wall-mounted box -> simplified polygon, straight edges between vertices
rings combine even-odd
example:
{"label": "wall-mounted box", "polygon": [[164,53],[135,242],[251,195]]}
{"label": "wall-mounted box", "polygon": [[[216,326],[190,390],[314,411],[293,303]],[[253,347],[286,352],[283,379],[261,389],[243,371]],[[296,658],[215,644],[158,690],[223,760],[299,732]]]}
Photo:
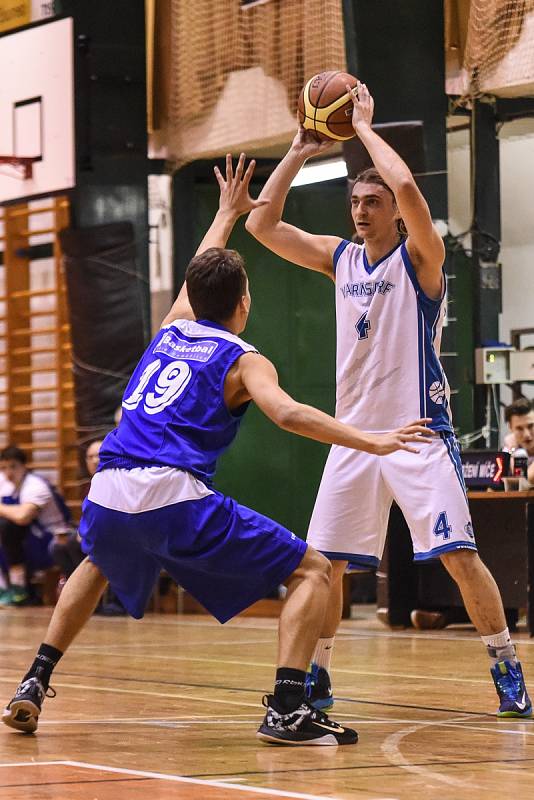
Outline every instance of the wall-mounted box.
{"label": "wall-mounted box", "polygon": [[534,381],[534,350],[510,351],[510,382],[521,381]]}
{"label": "wall-mounted box", "polygon": [[498,384],[511,382],[510,373],[510,355],[514,348],[510,347],[501,347],[497,348],[475,348],[475,376],[477,384]]}

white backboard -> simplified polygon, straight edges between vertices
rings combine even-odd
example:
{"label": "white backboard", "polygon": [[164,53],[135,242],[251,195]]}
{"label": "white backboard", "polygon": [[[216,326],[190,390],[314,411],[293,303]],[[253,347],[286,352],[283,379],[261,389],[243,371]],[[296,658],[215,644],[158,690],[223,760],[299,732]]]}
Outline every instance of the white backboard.
{"label": "white backboard", "polygon": [[73,37],[73,22],[71,17],[36,25],[0,36],[0,75],[5,76],[0,83],[0,156],[30,156],[38,159],[33,165],[32,178],[25,180],[17,176],[12,168],[0,166],[0,203],[46,195],[72,188],[75,184]]}

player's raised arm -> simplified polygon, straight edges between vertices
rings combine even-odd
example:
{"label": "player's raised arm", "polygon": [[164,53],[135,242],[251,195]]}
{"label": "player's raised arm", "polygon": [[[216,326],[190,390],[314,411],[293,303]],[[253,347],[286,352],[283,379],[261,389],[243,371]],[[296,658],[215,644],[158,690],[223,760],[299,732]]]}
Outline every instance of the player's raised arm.
{"label": "player's raised arm", "polygon": [[269,200],[268,204],[253,210],[249,215],[246,222],[246,229],[265,246],[281,257],[296,264],[325,274],[333,279],[333,254],[340,241],[339,237],[311,234],[283,221],[282,216],[287,195],[293,180],[307,159],[328,149],[333,142],[325,141],[318,143],[311,132],[300,126],[288,152],[272,173],[259,196],[260,200]]}
{"label": "player's raised arm", "polygon": [[355,131],[367,150],[376,168],[393,193],[401,216],[408,231],[407,248],[422,289],[431,299],[438,299],[442,292],[442,269],[445,253],[442,238],[434,227],[428,206],[417,186],[411,171],[403,160],[371,127],[374,107],[374,102],[365,84],[358,83],[357,87],[352,90],[347,86],[354,105],[352,123]]}
{"label": "player's raised arm", "polygon": [[266,358],[256,353],[248,353],[240,357],[239,364],[240,379],[250,397],[266,415],[279,427],[290,432],[324,443],[335,444],[379,455],[386,455],[397,450],[404,450],[416,453],[420,451],[416,445],[430,442],[434,433],[425,426],[429,419],[420,419],[403,428],[384,434],[363,432],[354,427],[342,423],[325,413],[311,406],[297,402],[279,386],[277,373],[273,364]]}
{"label": "player's raised arm", "polygon": [[[249,193],[249,186],[256,162],[252,159],[245,171],[245,154],[241,153],[234,174],[231,154],[226,154],[226,174],[224,178],[217,166],[213,169],[220,188],[219,207],[211,225],[197,249],[195,255],[199,255],[210,248],[225,248],[230,235],[238,218],[256,208],[266,205],[268,201],[264,199],[253,200]],[[171,309],[162,322],[162,327],[176,319],[195,319],[188,299],[185,281]]]}

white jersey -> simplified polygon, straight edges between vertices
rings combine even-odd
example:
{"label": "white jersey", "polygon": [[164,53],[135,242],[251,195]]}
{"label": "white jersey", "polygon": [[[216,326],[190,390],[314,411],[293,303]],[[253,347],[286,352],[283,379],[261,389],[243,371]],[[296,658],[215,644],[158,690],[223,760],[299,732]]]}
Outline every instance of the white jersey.
{"label": "white jersey", "polygon": [[369,431],[384,431],[399,427],[421,417],[432,417],[431,429],[452,432],[450,408],[450,389],[439,359],[441,335],[445,310],[443,299],[435,301],[427,297],[421,289],[404,242],[373,265],[369,265],[363,246],[343,239],[333,256],[336,287],[337,365],[336,419]]}
{"label": "white jersey", "polygon": [[39,507],[39,512],[30,525],[31,532],[38,538],[42,538],[43,532],[47,531],[53,535],[67,533],[72,530],[72,526],[67,522],[49,483],[44,478],[31,472],[27,471],[18,490],[4,475],[0,472],[0,502],[14,502],[22,504],[30,503]]}

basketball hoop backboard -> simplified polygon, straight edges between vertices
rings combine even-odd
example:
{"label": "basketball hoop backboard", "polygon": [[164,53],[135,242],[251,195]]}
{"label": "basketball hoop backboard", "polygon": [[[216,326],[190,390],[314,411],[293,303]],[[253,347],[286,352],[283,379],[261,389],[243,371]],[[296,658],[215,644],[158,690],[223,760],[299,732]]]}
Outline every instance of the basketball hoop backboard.
{"label": "basketball hoop backboard", "polygon": [[23,157],[8,155],[8,156],[0,154],[0,171],[19,179],[25,181],[31,180],[33,176],[33,164],[37,161],[42,159],[35,157]]}
{"label": "basketball hoop backboard", "polygon": [[0,82],[0,204],[24,199],[28,199],[63,191],[75,185],[73,60],[73,20],[68,18],[38,24],[0,35],[0,74],[7,77]]}

